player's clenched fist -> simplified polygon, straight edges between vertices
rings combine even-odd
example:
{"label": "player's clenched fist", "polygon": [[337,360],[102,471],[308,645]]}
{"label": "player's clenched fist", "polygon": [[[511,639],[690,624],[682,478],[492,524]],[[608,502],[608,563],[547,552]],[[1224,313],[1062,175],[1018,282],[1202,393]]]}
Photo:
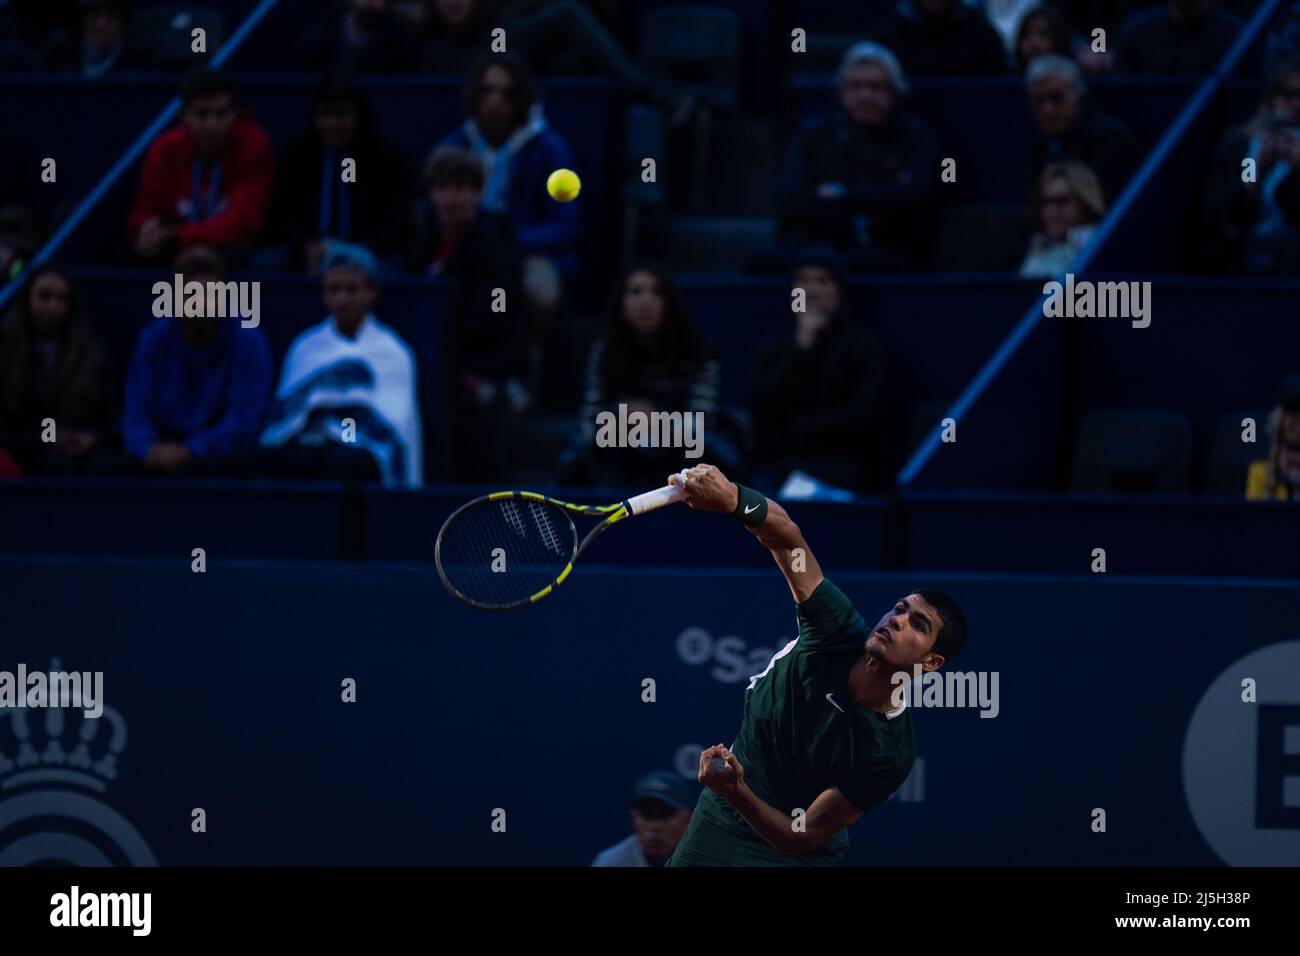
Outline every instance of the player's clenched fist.
{"label": "player's clenched fist", "polygon": [[673,485],[681,485],[686,493],[683,499],[689,507],[697,510],[730,513],[735,511],[738,499],[738,489],[717,467],[702,463],[687,470],[684,479],[679,474],[669,475],[668,484]]}
{"label": "player's clenched fist", "polygon": [[717,744],[701,752],[698,781],[709,789],[725,797],[738,791],[743,782],[744,770],[735,755],[724,745]]}

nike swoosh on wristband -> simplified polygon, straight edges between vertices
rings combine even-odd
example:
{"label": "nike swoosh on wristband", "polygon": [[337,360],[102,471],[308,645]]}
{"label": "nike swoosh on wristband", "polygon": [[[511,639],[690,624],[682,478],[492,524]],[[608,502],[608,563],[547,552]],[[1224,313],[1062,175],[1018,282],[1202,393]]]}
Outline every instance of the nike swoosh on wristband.
{"label": "nike swoosh on wristband", "polygon": [[758,509],[759,505],[752,505],[754,506],[744,508],[744,514],[748,514]]}

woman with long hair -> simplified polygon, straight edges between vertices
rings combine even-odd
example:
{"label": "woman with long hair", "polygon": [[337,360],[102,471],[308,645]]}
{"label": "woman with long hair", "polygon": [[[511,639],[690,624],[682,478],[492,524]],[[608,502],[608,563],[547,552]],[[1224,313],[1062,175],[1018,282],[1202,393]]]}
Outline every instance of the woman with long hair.
{"label": "woman with long hair", "polygon": [[586,372],[585,390],[578,439],[566,455],[565,468],[569,479],[616,485],[662,481],[668,473],[695,462],[685,458],[683,448],[627,447],[599,447],[596,416],[605,411],[621,418],[619,406],[624,404],[627,413],[681,412],[683,419],[701,412],[710,461],[734,459],[733,444],[710,430],[718,424],[719,363],[713,348],[705,341],[686,310],[670,273],[656,264],[641,261],[624,271],[615,285],[607,310],[605,332],[590,350]]}
{"label": "woman with long hair", "polygon": [[1051,278],[1065,271],[1081,250],[1095,229],[1105,210],[1103,191],[1099,179],[1088,166],[1075,161],[1054,162],[1045,167],[1039,177],[1033,201],[1035,230],[1019,273],[1026,278]]}
{"label": "woman with long hair", "polygon": [[1012,51],[1017,70],[1022,76],[1032,60],[1041,55],[1052,54],[1071,57],[1069,28],[1060,13],[1053,6],[1041,5],[1026,10],[1019,22]]}
{"label": "woman with long hair", "polygon": [[0,332],[0,441],[27,474],[81,471],[93,451],[104,445],[111,433],[112,406],[108,399],[105,353],[90,331],[88,317],[73,279],[62,267],[46,265],[30,273]]}

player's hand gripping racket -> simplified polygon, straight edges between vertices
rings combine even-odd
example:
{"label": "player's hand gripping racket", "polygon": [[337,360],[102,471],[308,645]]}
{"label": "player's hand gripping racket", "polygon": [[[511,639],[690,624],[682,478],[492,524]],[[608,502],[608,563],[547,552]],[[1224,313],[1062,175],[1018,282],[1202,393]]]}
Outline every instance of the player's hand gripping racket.
{"label": "player's hand gripping racket", "polygon": [[[474,607],[489,610],[506,610],[532,604],[547,596],[567,578],[579,556],[597,536],[619,521],[680,501],[685,494],[681,485],[675,483],[611,505],[589,506],[573,504],[528,491],[501,491],[472,500],[451,513],[440,530],[435,544],[435,563],[442,583],[453,596]],[[579,542],[572,515],[577,514],[604,518]],[[686,470],[679,475],[684,482]]]}

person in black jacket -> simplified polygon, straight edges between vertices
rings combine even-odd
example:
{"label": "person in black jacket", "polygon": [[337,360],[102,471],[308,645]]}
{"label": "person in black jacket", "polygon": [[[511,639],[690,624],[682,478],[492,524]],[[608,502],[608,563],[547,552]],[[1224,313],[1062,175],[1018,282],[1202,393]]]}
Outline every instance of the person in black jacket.
{"label": "person in black jacket", "polygon": [[274,245],[255,260],[259,267],[302,269],[317,273],[324,241],[332,239],[366,246],[382,260],[402,254],[408,240],[406,226],[409,216],[410,172],[404,153],[376,130],[370,109],[348,73],[337,71],[324,76],[315,91],[312,126],[288,144],[278,164],[269,214],[269,226]]}
{"label": "person in black jacket", "polygon": [[0,447],[5,447],[27,474],[65,474],[96,470],[90,463],[99,455],[113,455],[112,448],[118,441],[106,353],[90,331],[88,318],[73,280],[61,267],[44,266],[30,273],[0,331]]}
{"label": "person in black jacket", "polygon": [[791,471],[798,469],[834,487],[873,491],[884,480],[887,451],[885,436],[886,359],[882,344],[857,326],[843,300],[843,263],[828,249],[814,247],[799,259],[792,286],[804,291],[804,310],[796,311],[793,333],[768,344],[758,356],[752,382],[751,405],[755,435],[756,483],[779,489]]}
{"label": "person in black jacket", "polygon": [[533,404],[526,382],[531,331],[530,316],[522,289],[522,257],[509,219],[479,207],[484,185],[484,165],[474,153],[456,146],[441,146],[430,155],[423,173],[428,195],[416,241],[406,261],[408,271],[444,277],[449,284],[446,312],[451,398],[456,411],[453,441],[455,475],[462,480],[498,479],[509,473],[510,445],[521,415]]}
{"label": "person in black jacket", "polygon": [[1116,43],[1118,70],[1129,73],[1200,74],[1211,72],[1231,47],[1242,27],[1242,21],[1209,0],[1169,0],[1157,7],[1138,10],[1125,20]]}
{"label": "person in black jacket", "polygon": [[[1300,272],[1300,59],[1279,62],[1271,73],[1259,108],[1252,120],[1225,133],[1221,141],[1202,205],[1207,236],[1203,250],[1205,268],[1213,272],[1292,275]],[[1243,182],[1246,159],[1253,160],[1253,175]]]}
{"label": "person in black jacket", "polygon": [[894,52],[909,75],[943,76],[964,75],[999,75],[1007,72],[1008,64],[1005,48],[999,35],[980,10],[969,7],[959,0],[901,0],[892,14],[869,33],[871,37]]}
{"label": "person in black jacket", "polygon": [[1031,163],[1031,187],[1048,163],[1074,159],[1090,167],[1101,180],[1107,203],[1113,203],[1136,168],[1140,157],[1140,149],[1132,132],[1122,123],[1093,109],[1079,67],[1068,58],[1048,54],[1031,61],[1026,74],[1026,84],[1031,114],[1039,135],[1034,145]]}
{"label": "person in black jacket", "polygon": [[916,267],[929,237],[925,226],[939,180],[939,160],[935,136],[927,124],[907,110],[903,102],[908,86],[899,64],[888,50],[872,42],[856,43],[846,54],[839,72],[839,111],[804,122],[790,147],[779,196],[779,248],[761,256],[754,266],[760,271],[788,272],[798,249],[809,244],[831,245],[853,271],[905,271]]}
{"label": "person in black jacket", "polygon": [[408,271],[445,277],[450,284],[448,309],[462,398],[484,407],[495,404],[499,391],[516,413],[528,405],[528,396],[523,389],[529,328],[522,291],[522,257],[508,219],[479,207],[484,181],[483,165],[474,153],[452,145],[437,148],[426,162],[424,177],[429,199],[415,246],[407,259]]}

